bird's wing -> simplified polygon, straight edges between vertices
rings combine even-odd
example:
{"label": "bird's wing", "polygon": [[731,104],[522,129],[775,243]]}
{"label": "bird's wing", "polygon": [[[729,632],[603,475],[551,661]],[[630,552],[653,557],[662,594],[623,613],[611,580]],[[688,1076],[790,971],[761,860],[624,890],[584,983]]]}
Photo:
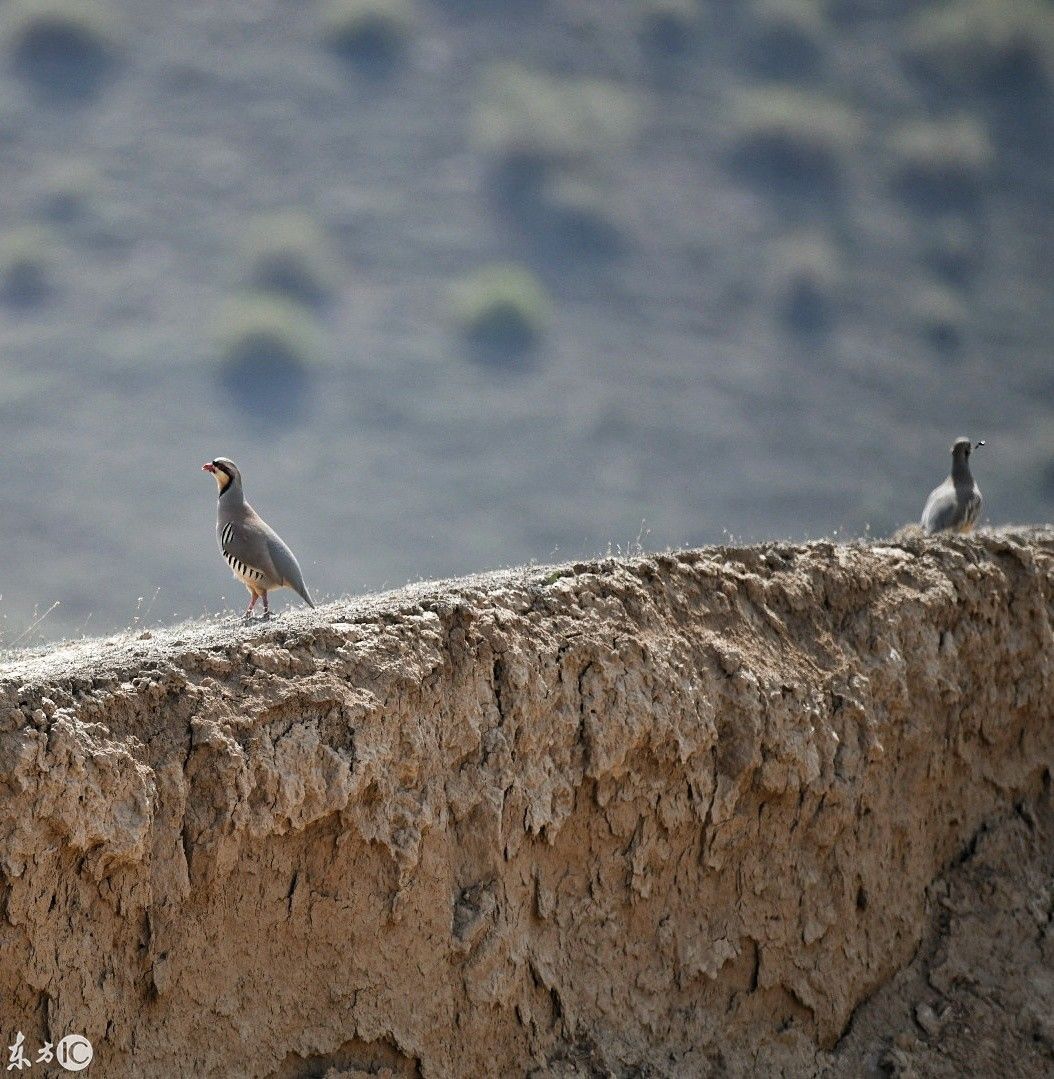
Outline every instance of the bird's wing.
{"label": "bird's wing", "polygon": [[272,530],[268,528],[267,545],[271,561],[281,581],[296,592],[310,607],[314,608],[314,604],[308,593],[299,564],[292,552],[280,537]]}
{"label": "bird's wing", "polygon": [[273,561],[270,551],[267,534],[267,526],[253,514],[241,520],[230,519],[218,525],[218,533],[221,551],[233,570],[266,583],[280,582],[282,578]]}
{"label": "bird's wing", "polygon": [[945,482],[931,492],[924,508],[920,523],[924,530],[930,533],[938,532],[954,527],[958,522],[961,515],[961,510],[954,486]]}

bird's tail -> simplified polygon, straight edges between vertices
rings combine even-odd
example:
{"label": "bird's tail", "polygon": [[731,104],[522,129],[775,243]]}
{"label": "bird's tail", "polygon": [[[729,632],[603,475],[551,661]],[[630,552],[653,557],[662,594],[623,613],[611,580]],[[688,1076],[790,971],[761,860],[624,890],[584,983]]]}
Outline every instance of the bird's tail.
{"label": "bird's tail", "polygon": [[286,581],[287,586],[293,589],[305,602],[311,609],[315,609],[315,605],[307,590],[306,586],[301,579],[300,581]]}

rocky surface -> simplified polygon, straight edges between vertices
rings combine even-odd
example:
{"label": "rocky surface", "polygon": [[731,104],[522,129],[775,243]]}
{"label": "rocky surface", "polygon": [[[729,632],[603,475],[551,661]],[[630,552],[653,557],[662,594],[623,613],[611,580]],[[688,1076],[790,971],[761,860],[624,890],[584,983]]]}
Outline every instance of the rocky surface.
{"label": "rocky surface", "polygon": [[950,1079],[971,1075],[1045,1076],[1054,1066],[1054,822],[1049,787],[1036,802],[1021,801],[1007,815],[983,827],[959,864],[926,891],[931,920],[914,961],[860,1008],[825,1075],[856,1079],[889,1075],[946,1077]]}
{"label": "rocky surface", "polygon": [[545,1075],[961,1074],[963,1060],[999,1059],[1017,1074],[1047,1074],[1054,1062],[1051,777],[1054,754],[1054,532],[1034,529],[959,540],[709,549],[492,574],[287,614],[266,625],[200,624],[6,658],[0,680],[0,1028],[35,1045],[80,1031],[96,1046],[92,1076]]}

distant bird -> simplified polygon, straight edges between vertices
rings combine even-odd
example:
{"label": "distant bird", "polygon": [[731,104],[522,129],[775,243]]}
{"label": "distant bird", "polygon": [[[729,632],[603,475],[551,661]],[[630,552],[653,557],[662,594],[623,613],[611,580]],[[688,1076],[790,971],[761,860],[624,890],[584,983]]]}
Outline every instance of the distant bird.
{"label": "distant bird", "polygon": [[960,436],[952,447],[952,473],[936,488],[930,493],[924,508],[920,523],[925,532],[931,534],[945,531],[968,533],[974,528],[982,507],[982,495],[972,476],[969,464],[971,449],[986,445],[983,439],[972,446],[969,439]]}
{"label": "distant bird", "polygon": [[244,618],[249,619],[257,599],[263,599],[264,618],[269,618],[268,591],[282,587],[292,588],[311,608],[315,606],[307,591],[299,564],[290,549],[244,499],[241,472],[231,459],[219,457],[201,466],[203,470],[212,473],[218,485],[217,531],[221,552],[234,574],[250,592],[251,598]]}

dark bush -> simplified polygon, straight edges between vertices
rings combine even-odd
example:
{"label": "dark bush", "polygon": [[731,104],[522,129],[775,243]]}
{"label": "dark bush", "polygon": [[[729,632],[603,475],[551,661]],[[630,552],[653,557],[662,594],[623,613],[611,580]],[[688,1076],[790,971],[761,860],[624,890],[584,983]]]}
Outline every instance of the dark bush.
{"label": "dark bush", "polygon": [[249,285],[256,290],[277,293],[302,304],[317,307],[330,300],[339,287],[341,275],[338,260],[331,249],[328,239],[310,214],[297,211],[285,211],[261,216],[250,223],[245,245],[245,277]]}
{"label": "dark bush", "polygon": [[748,8],[749,23],[745,31],[748,58],[754,67],[765,76],[777,79],[796,79],[814,75],[821,65],[825,45],[831,30],[822,5],[813,0],[757,0]]}
{"label": "dark bush", "polygon": [[513,65],[498,64],[486,70],[473,117],[473,142],[476,149],[493,163],[500,193],[512,199],[535,194],[554,169],[597,169],[617,149],[628,145],[635,136],[639,121],[639,108],[632,94],[612,84],[598,80],[558,78]]}
{"label": "dark bush", "polygon": [[46,230],[29,227],[0,238],[0,298],[9,307],[26,309],[38,306],[48,300],[54,291],[53,274],[55,259],[55,243]]}
{"label": "dark bush", "polygon": [[776,244],[773,253],[771,280],[774,307],[780,319],[795,333],[814,334],[827,330],[833,320],[841,271],[837,251],[822,237],[810,233],[785,238]]}
{"label": "dark bush", "polygon": [[1054,65],[1054,13],[1048,0],[949,0],[943,3],[925,6],[912,20],[906,37],[909,54],[923,72],[961,91],[976,91],[1015,100],[1045,97],[1049,93]]}
{"label": "dark bush", "polygon": [[925,260],[930,269],[947,283],[960,287],[969,284],[984,262],[984,235],[972,215],[949,214],[927,219],[923,234]]}
{"label": "dark bush", "polygon": [[318,364],[321,353],[321,333],[316,321],[306,309],[278,297],[267,295],[249,295],[231,299],[221,313],[216,331],[221,361],[220,382],[245,411],[272,421],[291,422],[299,418],[306,403],[312,371]]}
{"label": "dark bush", "polygon": [[894,163],[894,182],[897,189],[907,201],[927,212],[966,207],[976,202],[982,192],[995,156],[984,122],[971,115],[940,121],[918,121],[906,124],[894,131],[889,140],[890,154]]}
{"label": "dark bush", "polygon": [[860,124],[854,112],[836,101],[780,86],[744,91],[735,101],[733,120],[735,129],[731,151],[733,164],[744,175],[778,189],[791,190],[802,196],[823,196],[837,192],[841,186],[847,161],[855,150],[860,136]]}
{"label": "dark bush", "polygon": [[482,358],[498,362],[517,359],[535,348],[547,331],[550,315],[550,301],[543,286],[527,268],[513,264],[495,264],[483,268],[458,282],[453,289],[452,308],[454,321],[464,338]]}
{"label": "dark bush", "polygon": [[968,314],[965,304],[955,293],[939,285],[929,285],[914,293],[912,305],[918,331],[931,348],[944,360],[955,360],[960,354],[963,347]]}
{"label": "dark bush", "polygon": [[3,20],[14,71],[39,93],[50,98],[67,101],[82,101],[94,97],[105,84],[115,69],[119,50],[116,19],[103,7],[90,0],[44,0],[44,2],[23,2],[13,7]]}
{"label": "dark bush", "polygon": [[689,50],[698,32],[699,10],[697,0],[640,0],[640,32],[644,46],[655,55],[668,56],[682,54]]}
{"label": "dark bush", "polygon": [[324,19],[324,37],[328,46],[334,53],[366,74],[381,76],[388,75],[394,70],[406,51],[415,26],[416,12],[413,3],[408,0],[333,0],[326,8]]}

